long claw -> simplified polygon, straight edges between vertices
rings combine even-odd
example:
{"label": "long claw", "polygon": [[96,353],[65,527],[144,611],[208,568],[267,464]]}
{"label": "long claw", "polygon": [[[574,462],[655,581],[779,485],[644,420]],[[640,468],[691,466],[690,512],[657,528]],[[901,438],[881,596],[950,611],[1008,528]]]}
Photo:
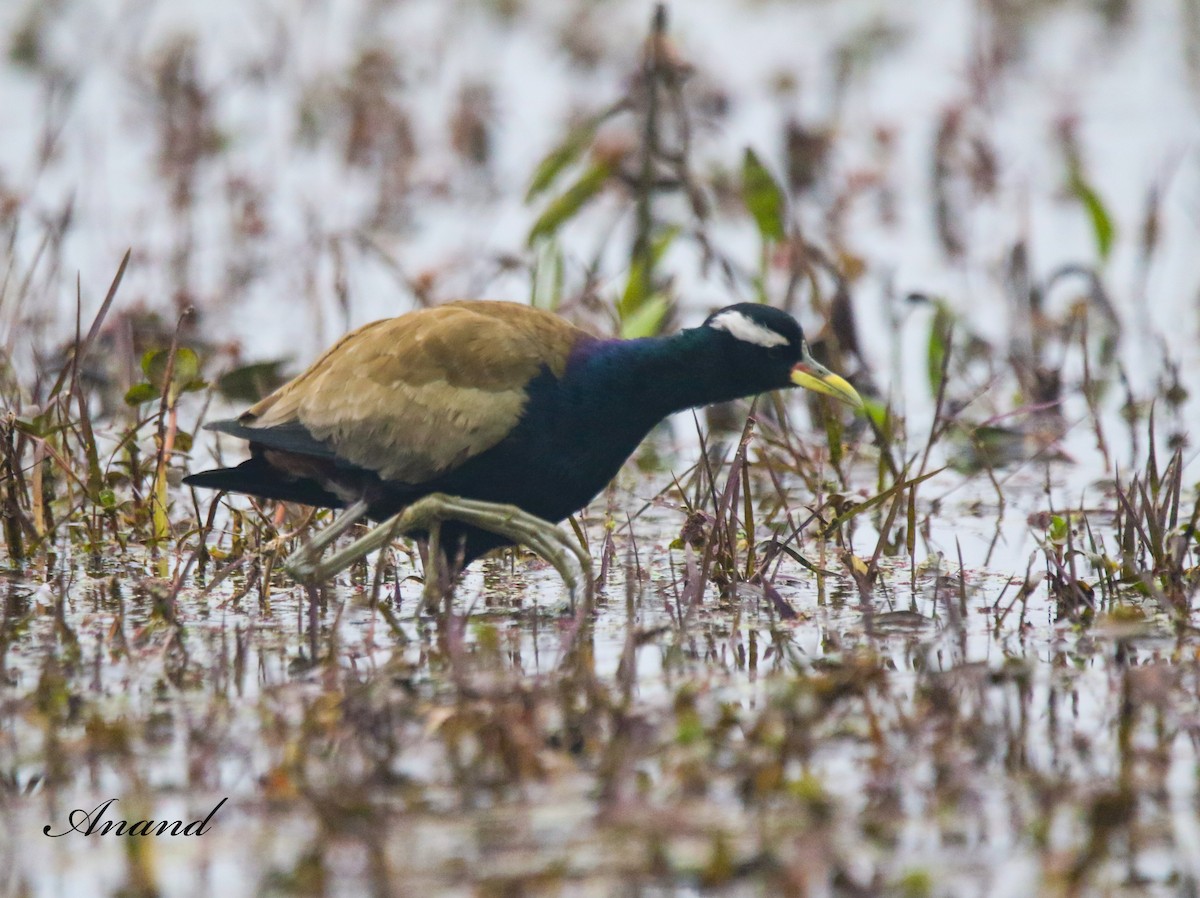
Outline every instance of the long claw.
{"label": "long claw", "polygon": [[[286,559],[283,567],[297,579],[307,582],[326,580],[369,553],[387,544],[398,535],[416,530],[429,530],[445,521],[454,520],[496,533],[527,546],[540,555],[558,572],[568,590],[572,609],[579,589],[579,574],[584,578],[584,595],[590,607],[592,585],[590,556],[555,525],[514,506],[472,500],[435,493],[422,498],[391,518],[377,525],[355,541],[321,561],[317,560],[318,553],[367,513],[365,503],[356,503],[346,513]],[[572,556],[578,568],[578,575],[571,564]]]}
{"label": "long claw", "polygon": [[328,526],[324,528],[287,558],[284,563],[285,570],[298,579],[304,581],[322,578],[312,576],[320,568],[319,555],[321,551],[366,515],[368,507],[366,502],[360,500],[349,507]]}

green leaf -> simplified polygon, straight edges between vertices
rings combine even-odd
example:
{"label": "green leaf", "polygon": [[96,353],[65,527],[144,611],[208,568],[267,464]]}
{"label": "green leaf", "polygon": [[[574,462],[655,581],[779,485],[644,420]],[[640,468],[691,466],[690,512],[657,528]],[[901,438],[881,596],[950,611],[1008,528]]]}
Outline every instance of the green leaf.
{"label": "green leaf", "polygon": [[[197,354],[189,347],[176,347],[173,362],[170,352],[165,350],[150,350],[143,355],[141,366],[149,385],[158,397],[167,394],[169,404],[173,406],[181,393],[201,390],[207,385],[198,375],[200,364]],[[126,396],[127,403],[136,404],[146,401],[144,391],[134,387]],[[165,383],[169,368],[171,372],[171,381],[169,385]]]}
{"label": "green leaf", "polygon": [[823,406],[818,416],[823,421],[831,464],[839,470],[844,454],[843,442],[845,429],[840,411],[830,411],[828,405],[834,401],[828,396],[817,399]]}
{"label": "green leaf", "polygon": [[1115,235],[1115,226],[1106,207],[1096,191],[1086,180],[1077,167],[1070,175],[1069,190],[1080,201],[1088,215],[1091,223],[1098,254],[1102,262],[1109,258]]}
{"label": "green leaf", "polygon": [[845,523],[852,518],[886,501],[901,490],[911,488],[937,475],[946,470],[945,466],[917,477],[898,483],[865,501],[851,507],[839,515],[821,530],[822,537],[827,538],[834,533]]}
{"label": "green leaf", "polygon": [[226,373],[217,380],[216,389],[227,399],[252,403],[257,401],[284,382],[281,370],[285,364],[285,360],[277,359],[243,366]]}
{"label": "green leaf", "polygon": [[124,399],[127,404],[131,406],[136,406],[155,399],[161,398],[161,392],[155,388],[151,383],[143,382],[134,385],[126,393]]}
{"label": "green leaf", "polygon": [[936,880],[932,873],[923,869],[912,869],[906,871],[898,881],[893,891],[904,898],[928,898],[936,893]]}
{"label": "green leaf", "polygon": [[14,425],[17,430],[35,437],[47,437],[52,431],[49,418],[45,413],[43,413],[30,418],[22,418],[18,417],[14,419]]}
{"label": "green leaf", "polygon": [[[143,374],[150,378],[152,373],[160,364],[164,366],[167,353],[163,350],[147,350],[143,355],[141,361],[141,367]],[[162,362],[158,361],[161,356]]]}
{"label": "green leaf", "polygon": [[611,113],[606,113],[588,120],[571,130],[563,142],[553,149],[538,165],[531,180],[525,199],[526,203],[530,202],[547,189],[567,167],[576,162],[592,141],[599,126]]}
{"label": "green leaf", "polygon": [[927,373],[932,395],[936,397],[941,389],[941,377],[951,331],[955,320],[955,315],[943,300],[934,300],[935,313],[930,328],[927,353]]}
{"label": "green leaf", "polygon": [[704,738],[704,731],[703,722],[698,714],[693,710],[688,709],[679,713],[677,719],[676,742],[681,745],[690,745],[698,743]]}
{"label": "green leaf", "polygon": [[[178,390],[185,388],[198,380],[199,370],[199,360],[197,354],[189,347],[177,347],[172,370],[172,385]],[[170,360],[170,352],[166,350],[150,350],[143,355],[141,367],[149,382],[161,392],[164,388]]]}
{"label": "green leaf", "polygon": [[623,339],[633,339],[657,335],[661,330],[662,325],[670,306],[670,301],[666,296],[656,293],[627,317],[623,318],[621,322],[620,335]]}
{"label": "green leaf", "polygon": [[551,238],[540,242],[536,255],[531,280],[531,289],[530,304],[535,308],[556,311],[561,303],[565,282],[565,264],[563,254],[557,240]]}
{"label": "green leaf", "polygon": [[649,253],[633,260],[631,265],[625,291],[617,305],[618,315],[623,320],[640,308],[646,299],[645,290],[645,265],[648,260],[652,272],[657,268],[663,257],[681,231],[680,225],[673,225],[667,228],[652,241]]}
{"label": "green leaf", "polygon": [[866,396],[863,400],[863,411],[881,434],[890,435],[891,431],[888,406],[879,400]]}
{"label": "green leaf", "polygon": [[785,236],[784,224],[786,204],[782,189],[749,146],[745,151],[742,170],[742,188],[743,200],[764,240],[782,241]]}
{"label": "green leaf", "polygon": [[539,238],[554,234],[561,225],[572,217],[605,186],[612,172],[611,165],[607,162],[597,162],[587,169],[579,179],[561,195],[551,202],[539,217],[530,232],[527,243],[532,246]]}

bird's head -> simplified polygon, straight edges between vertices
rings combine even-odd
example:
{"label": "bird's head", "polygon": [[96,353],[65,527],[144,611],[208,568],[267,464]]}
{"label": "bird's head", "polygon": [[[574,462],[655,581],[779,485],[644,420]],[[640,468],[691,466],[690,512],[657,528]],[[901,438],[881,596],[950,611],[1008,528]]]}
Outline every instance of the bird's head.
{"label": "bird's head", "polygon": [[795,385],[830,396],[855,408],[862,408],[862,401],[856,390],[844,379],[818,363],[812,357],[801,327],[793,317],[785,312],[762,304],[743,303],[723,308],[709,316],[702,326],[712,332],[714,338],[722,342],[732,365],[739,376],[760,390],[771,390]]}

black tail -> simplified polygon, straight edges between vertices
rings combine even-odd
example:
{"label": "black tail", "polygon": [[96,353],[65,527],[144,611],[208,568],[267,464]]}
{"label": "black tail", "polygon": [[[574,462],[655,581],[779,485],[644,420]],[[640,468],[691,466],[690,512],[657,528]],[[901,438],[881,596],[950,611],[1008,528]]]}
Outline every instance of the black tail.
{"label": "black tail", "polygon": [[184,478],[183,483],[195,487],[248,494],[259,497],[329,508],[344,508],[346,503],[336,495],[324,489],[312,480],[288,478],[260,457],[255,456],[235,467],[210,470],[193,474]]}

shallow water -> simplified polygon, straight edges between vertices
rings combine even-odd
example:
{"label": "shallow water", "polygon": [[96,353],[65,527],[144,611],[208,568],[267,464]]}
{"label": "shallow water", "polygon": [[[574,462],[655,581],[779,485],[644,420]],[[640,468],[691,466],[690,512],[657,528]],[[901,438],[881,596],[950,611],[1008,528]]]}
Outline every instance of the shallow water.
{"label": "shallow water", "polygon": [[[113,601],[100,580],[82,578],[67,589],[63,616],[77,635],[77,663],[65,655],[47,589],[27,594],[28,628],[10,648],[5,766],[18,792],[7,800],[14,889],[25,881],[47,895],[129,886],[135,864],[101,837],[47,840],[40,827],[113,796],[162,818],[192,818],[223,796],[230,797],[211,833],[195,841],[157,839],[141,863],[167,892],[229,893],[316,888],[335,894],[423,887],[450,894],[505,886],[601,894],[640,884],[676,892],[721,875],[715,857],[730,854],[729,892],[756,891],[779,864],[799,864],[808,887],[840,893],[847,877],[860,883],[928,876],[936,894],[1022,895],[1060,882],[1087,829],[1084,809],[1124,774],[1138,782],[1135,845],[1106,859],[1089,881],[1144,894],[1168,894],[1192,872],[1196,827],[1196,646],[1151,609],[1144,623],[1090,627],[1061,621],[1043,589],[996,622],[1016,591],[1009,574],[966,569],[966,614],[958,619],[958,568],[945,559],[922,568],[912,593],[907,560],[888,561],[869,621],[858,598],[833,574],[821,599],[811,573],[786,562],[774,583],[797,617],[782,622],[754,587],[742,586],[736,606],[709,597],[682,630],[672,601],[673,515],[658,512],[637,521],[637,547],[648,577],[628,616],[621,565],[615,567],[600,599],[589,647],[598,688],[616,691],[630,627],[654,635],[636,648],[637,668],[624,712],[629,769],[612,783],[603,766],[615,743],[613,693],[589,712],[601,733],[568,751],[562,709],[569,624],[557,575],[534,559],[472,571],[458,592],[458,616],[448,626],[416,615],[418,589],[383,587],[404,635],[394,634],[356,587],[340,585],[317,618],[320,662],[312,666],[305,596],[295,588],[279,588],[266,606],[224,584],[203,600],[194,586],[180,593],[178,631],[156,620],[135,586],[124,598],[127,654],[115,650]],[[784,776],[778,797],[747,798],[751,772],[787,744],[792,759],[777,773],[768,762],[757,776]],[[66,709],[52,710],[45,699],[54,670],[66,679]],[[1010,494],[1014,515],[1040,506],[1035,492]],[[122,583],[145,579],[145,561],[120,564]],[[53,787],[43,784],[49,753],[65,766]],[[970,510],[946,506],[945,519],[970,520]],[[451,745],[477,760],[457,769]],[[492,731],[508,748],[481,747]],[[632,547],[618,534],[619,557]],[[874,543],[865,525],[855,539]]]}

